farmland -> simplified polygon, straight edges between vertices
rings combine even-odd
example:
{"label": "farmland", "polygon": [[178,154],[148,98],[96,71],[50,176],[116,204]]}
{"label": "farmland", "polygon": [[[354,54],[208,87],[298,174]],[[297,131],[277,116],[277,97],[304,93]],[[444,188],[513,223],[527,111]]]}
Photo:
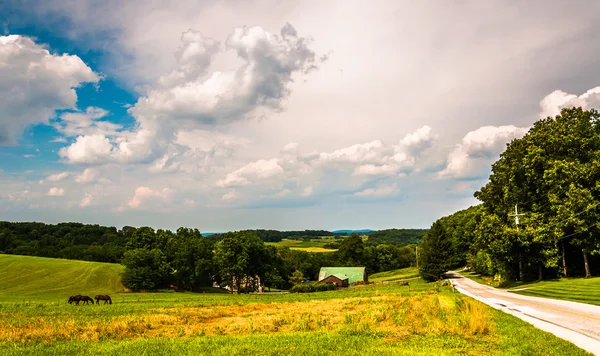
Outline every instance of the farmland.
{"label": "farmland", "polygon": [[[586,354],[570,344],[534,328],[518,320],[435,284],[414,280],[407,286],[393,283],[310,294],[267,294],[233,295],[225,293],[120,293],[118,287],[99,278],[82,278],[65,289],[43,290],[62,283],[61,278],[40,273],[45,267],[55,272],[62,271],[69,277],[103,272],[108,280],[114,281],[121,266],[95,263],[88,265],[77,262],[16,256],[2,256],[0,268],[3,277],[0,311],[0,354],[131,354],[152,353],[167,354],[174,352],[188,354],[246,354],[253,351],[268,354],[296,353],[307,354],[457,354],[529,354],[580,355]],[[112,289],[114,305],[75,306],[64,303],[68,294],[75,290],[93,294],[101,288]],[[18,264],[34,270],[19,287],[7,287],[3,278],[9,278],[12,284],[19,284],[13,275],[23,273],[14,267]],[[44,278],[52,278],[52,283],[41,283]],[[36,295],[35,303],[28,300],[31,295]]]}
{"label": "farmland", "polygon": [[419,274],[417,269],[414,267],[410,267],[408,268],[400,269],[389,271],[372,274],[369,278],[369,282],[381,282],[398,280],[418,277]]}
{"label": "farmland", "polygon": [[299,250],[309,252],[334,252],[338,249],[332,249],[323,247],[327,244],[332,243],[336,241],[334,236],[323,236],[316,238],[312,238],[309,240],[283,239],[278,242],[268,242],[265,244],[275,246],[284,247],[288,247],[294,250]]}

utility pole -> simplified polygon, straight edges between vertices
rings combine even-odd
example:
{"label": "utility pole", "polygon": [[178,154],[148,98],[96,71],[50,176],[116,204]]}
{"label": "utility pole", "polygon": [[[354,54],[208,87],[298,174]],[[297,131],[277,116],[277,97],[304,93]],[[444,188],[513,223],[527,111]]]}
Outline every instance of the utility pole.
{"label": "utility pole", "polygon": [[[523,216],[526,214],[519,214],[517,204],[515,204],[515,213],[513,214],[509,214],[509,216],[514,216],[515,220],[516,228],[518,232],[519,230],[519,226],[518,228],[519,222],[519,216]],[[523,280],[523,273],[522,262],[522,258],[520,258],[519,261],[519,278],[522,282]]]}
{"label": "utility pole", "polygon": [[526,214],[519,214],[518,212],[518,208],[516,203],[515,205],[515,213],[513,214],[509,214],[509,216],[514,216],[515,218],[515,222],[517,230],[518,232],[519,228],[518,229],[519,222],[519,216],[523,216]]}
{"label": "utility pole", "polygon": [[416,260],[416,266],[417,270],[419,268],[418,263],[419,262],[418,259],[418,246],[415,246]]}

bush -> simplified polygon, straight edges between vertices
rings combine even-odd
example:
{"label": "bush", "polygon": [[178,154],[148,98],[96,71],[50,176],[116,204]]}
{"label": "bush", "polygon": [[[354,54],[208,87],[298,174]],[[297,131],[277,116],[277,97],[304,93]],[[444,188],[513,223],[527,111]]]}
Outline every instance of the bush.
{"label": "bush", "polygon": [[324,291],[335,290],[337,287],[335,283],[326,283],[313,282],[309,283],[297,284],[290,289],[290,293],[304,293],[319,292]]}
{"label": "bush", "polygon": [[359,280],[355,282],[356,287],[357,286],[360,285],[364,285],[366,284],[363,280]]}

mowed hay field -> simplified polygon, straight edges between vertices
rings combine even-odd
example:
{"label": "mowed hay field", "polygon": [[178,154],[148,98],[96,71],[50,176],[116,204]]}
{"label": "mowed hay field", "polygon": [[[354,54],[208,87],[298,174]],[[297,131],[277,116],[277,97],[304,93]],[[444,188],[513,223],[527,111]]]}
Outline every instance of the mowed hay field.
{"label": "mowed hay field", "polygon": [[525,295],[550,298],[567,300],[591,304],[600,305],[600,276],[593,278],[567,278],[554,281],[544,281],[527,284],[520,286],[509,291]]}
{"label": "mowed hay field", "polygon": [[326,244],[336,241],[333,236],[324,236],[319,238],[314,238],[309,241],[298,240],[288,239],[283,239],[279,242],[267,242],[266,244],[275,246],[284,247],[288,247],[294,250],[299,250],[309,252],[334,252],[338,249],[329,249],[322,247]]}
{"label": "mowed hay field", "polygon": [[398,280],[415,278],[419,276],[419,272],[417,268],[413,267],[408,267],[410,268],[406,268],[389,271],[372,274],[369,278],[369,282],[382,282]]}
{"label": "mowed hay field", "polygon": [[[0,304],[0,355],[69,355],[73,354],[102,355],[178,354],[241,355],[256,353],[270,355],[291,354],[314,355],[340,354],[349,355],[453,355],[457,354],[488,355],[586,355],[583,351],[568,343],[532,327],[527,324],[443,287],[414,280],[408,286],[395,283],[372,285],[327,292],[303,294],[270,294],[234,295],[219,293],[114,293],[112,305],[70,305],[56,302],[54,293],[41,293],[37,303],[25,302],[18,292]],[[40,286],[37,280],[29,277],[28,282]]]}
{"label": "mowed hay field", "polygon": [[82,294],[89,294],[92,298],[97,294],[109,294],[123,291],[123,287],[120,282],[120,275],[124,267],[116,264],[80,261],[0,254],[0,303],[7,302],[66,302],[69,295]]}

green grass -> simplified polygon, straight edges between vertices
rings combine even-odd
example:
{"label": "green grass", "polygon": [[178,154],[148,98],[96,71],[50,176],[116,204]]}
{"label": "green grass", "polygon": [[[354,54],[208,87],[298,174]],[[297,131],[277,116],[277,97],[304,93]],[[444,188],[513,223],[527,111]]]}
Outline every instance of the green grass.
{"label": "green grass", "polygon": [[408,268],[400,269],[389,271],[377,273],[373,274],[369,276],[369,282],[378,282],[391,281],[403,279],[414,278],[419,276],[418,270],[414,267],[410,267]]}
{"label": "green grass", "polygon": [[123,270],[123,265],[80,261],[0,254],[0,302],[13,301],[29,302],[66,300],[70,295],[79,294],[89,295],[93,298],[97,294],[111,294],[124,291],[120,281],[120,274]]}
{"label": "green grass", "polygon": [[[450,355],[461,354],[486,355],[587,355],[583,351],[570,344],[519,320],[445,288],[416,279],[411,281],[409,286],[391,283],[370,285],[328,292],[299,294],[268,294],[236,295],[216,293],[124,293],[115,291],[112,305],[74,306],[55,299],[68,291],[42,290],[62,283],[61,279],[41,270],[54,272],[72,270],[66,276],[71,277],[109,268],[115,265],[14,256],[0,256],[0,269],[2,285],[0,309],[0,355],[172,355],[244,355],[254,353],[270,355],[292,354],[313,355],[378,355],[383,354],[406,355]],[[112,284],[86,276],[68,288],[83,289]],[[23,298],[23,291],[39,297],[35,303]],[[15,264],[38,271],[25,275]],[[106,276],[111,281],[121,271],[116,269]],[[405,269],[387,275],[405,275],[411,272]],[[9,279],[14,286],[7,288],[3,278]],[[24,278],[20,284],[16,274]],[[53,284],[42,280],[52,278]]]}
{"label": "green grass", "polygon": [[[567,278],[558,280],[544,281],[528,283],[524,283],[517,287],[515,293],[532,296],[566,300],[598,305],[600,305],[600,277],[594,278]],[[527,289],[520,290],[522,287]],[[512,292],[514,290],[508,289]]]}
{"label": "green grass", "polygon": [[268,242],[265,244],[276,246],[285,247],[289,247],[290,249],[307,251],[308,252],[331,252],[338,251],[335,249],[327,249],[323,247],[324,245],[335,241],[334,236],[323,236],[318,238],[314,238],[309,241],[288,239],[283,239],[279,242]]}

